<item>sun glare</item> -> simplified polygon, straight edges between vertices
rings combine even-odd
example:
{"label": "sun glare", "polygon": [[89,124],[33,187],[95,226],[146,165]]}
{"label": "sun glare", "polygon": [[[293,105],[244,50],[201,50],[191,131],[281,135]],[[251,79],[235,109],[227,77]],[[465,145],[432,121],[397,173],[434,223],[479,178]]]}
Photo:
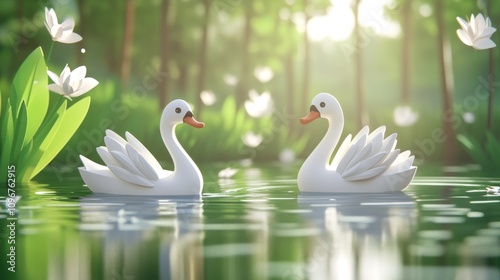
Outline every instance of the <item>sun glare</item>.
{"label": "sun glare", "polygon": [[338,4],[329,9],[326,15],[312,18],[308,23],[307,29],[310,39],[314,41],[320,41],[328,38],[337,41],[342,41],[348,39],[352,32],[354,27],[354,15],[351,8],[348,5]]}

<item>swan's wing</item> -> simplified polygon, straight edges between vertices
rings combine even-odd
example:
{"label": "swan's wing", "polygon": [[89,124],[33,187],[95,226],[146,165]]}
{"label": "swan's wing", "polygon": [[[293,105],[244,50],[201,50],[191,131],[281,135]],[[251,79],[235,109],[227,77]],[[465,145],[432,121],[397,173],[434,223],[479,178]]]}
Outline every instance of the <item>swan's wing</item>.
{"label": "swan's wing", "polygon": [[340,161],[344,156],[350,145],[352,136],[350,133],[345,139],[339,148],[331,164],[331,167],[335,169],[337,169],[338,165]]}
{"label": "swan's wing", "polygon": [[129,144],[146,160],[157,173],[160,173],[163,169],[159,163],[156,159],[146,147],[130,133],[126,131],[126,138]]}
{"label": "swan's wing", "polygon": [[117,134],[110,130],[107,130],[104,139],[106,146],[97,148],[97,151],[101,158],[112,172],[118,177],[130,183],[145,187],[153,187],[155,181],[159,180],[160,174],[165,175],[158,162],[144,146],[134,137],[129,133],[127,133],[127,140],[132,142],[128,142]]}
{"label": "swan's wing", "polygon": [[359,137],[358,143],[353,142],[341,160],[337,171],[345,180],[350,181],[365,180],[379,175],[388,170],[397,158],[399,154],[399,150],[394,150],[396,142],[397,134],[392,134],[384,140],[385,126],[381,126],[368,135],[367,134],[367,130],[363,132],[365,134]]}

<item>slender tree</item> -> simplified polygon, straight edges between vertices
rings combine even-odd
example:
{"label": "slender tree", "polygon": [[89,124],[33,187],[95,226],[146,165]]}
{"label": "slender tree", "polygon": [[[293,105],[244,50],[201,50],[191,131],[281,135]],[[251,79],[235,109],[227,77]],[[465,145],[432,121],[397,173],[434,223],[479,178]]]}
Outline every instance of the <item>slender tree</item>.
{"label": "slender tree", "polygon": [[366,118],[367,119],[363,100],[364,96],[363,89],[363,63],[361,35],[361,31],[359,23],[359,8],[360,0],[356,0],[354,3],[354,9],[355,23],[354,27],[355,47],[355,67],[356,95],[356,103],[358,114],[357,125],[360,130],[367,122]]}
{"label": "slender tree", "polygon": [[310,95],[309,90],[310,77],[311,65],[310,50],[310,46],[309,35],[307,30],[307,26],[311,17],[308,10],[310,5],[309,0],[303,0],[304,11],[305,17],[305,29],[303,35],[303,61],[302,84],[302,104],[306,104],[310,103],[309,96]]}
{"label": "slender tree", "polygon": [[237,91],[237,97],[236,99],[238,107],[242,106],[247,95],[249,90],[250,72],[250,50],[249,46],[251,41],[252,33],[252,28],[251,23],[254,15],[253,8],[253,1],[245,1],[243,7],[245,9],[244,14],[244,25],[242,47],[242,58],[240,80],[238,84]]}
{"label": "slender tree", "polygon": [[435,4],[436,18],[438,30],[438,47],[440,70],[443,105],[443,113],[444,111],[443,120],[444,139],[443,148],[443,162],[447,165],[454,164],[456,161],[456,149],[457,145],[456,136],[453,126],[453,119],[450,117],[453,113],[453,105],[452,101],[453,83],[454,85],[452,68],[451,49],[450,44],[446,37],[446,28],[443,13],[443,1],[436,1]]}
{"label": "slender tree", "polygon": [[122,55],[120,71],[120,75],[121,79],[122,89],[125,90],[128,84],[131,68],[131,55],[133,39],[134,28],[135,14],[134,0],[127,0],[126,2],[124,18],[124,30],[122,48]]}
{"label": "slender tree", "polygon": [[410,97],[410,67],[411,29],[411,15],[412,17],[411,8],[412,1],[403,1],[402,6],[402,55],[401,59],[402,73],[402,82],[401,86],[402,100],[404,104],[408,105]]}
{"label": "slender tree", "polygon": [[[494,88],[493,81],[495,73],[494,52],[494,48],[490,48],[489,51],[489,75],[488,77],[489,85],[488,106],[487,127],[490,132],[493,132],[493,98]],[[491,12],[491,0],[487,0],[486,4],[487,14],[491,16],[492,18],[493,14]]]}
{"label": "slender tree", "polygon": [[200,94],[205,88],[206,71],[207,65],[207,60],[206,55],[207,57],[208,41],[208,32],[210,13],[210,0],[203,0],[204,13],[204,17],[202,29],[202,35],[199,52],[199,71],[198,76],[196,97],[197,103],[196,109],[198,115],[201,115],[203,104],[201,100]]}
{"label": "slender tree", "polygon": [[162,0],[160,15],[160,71],[162,79],[159,81],[158,94],[159,102],[159,106],[160,112],[167,104],[169,92],[168,93],[169,84],[168,75],[163,75],[163,73],[168,73],[169,51],[168,39],[169,29],[169,16],[170,0]]}

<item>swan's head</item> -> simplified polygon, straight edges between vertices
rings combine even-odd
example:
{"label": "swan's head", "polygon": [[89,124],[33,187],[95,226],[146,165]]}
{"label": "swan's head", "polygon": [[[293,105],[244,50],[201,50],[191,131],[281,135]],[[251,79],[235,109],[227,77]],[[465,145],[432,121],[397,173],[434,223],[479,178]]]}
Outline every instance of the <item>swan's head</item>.
{"label": "swan's head", "polygon": [[319,93],[313,98],[312,103],[310,109],[310,113],[305,117],[300,119],[300,121],[303,125],[308,124],[318,118],[325,118],[331,120],[338,120],[343,122],[343,114],[342,109],[339,103],[335,97],[330,94],[326,93]]}
{"label": "swan's head", "polygon": [[205,124],[194,119],[192,111],[190,106],[185,100],[177,99],[172,101],[167,105],[163,111],[161,121],[168,124],[173,125],[185,123],[196,128],[203,128]]}

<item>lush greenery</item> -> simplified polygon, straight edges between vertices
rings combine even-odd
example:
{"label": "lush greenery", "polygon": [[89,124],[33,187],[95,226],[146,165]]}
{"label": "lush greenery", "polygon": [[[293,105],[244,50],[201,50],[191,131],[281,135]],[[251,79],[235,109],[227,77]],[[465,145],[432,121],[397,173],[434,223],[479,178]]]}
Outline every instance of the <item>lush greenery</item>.
{"label": "lush greenery", "polygon": [[2,104],[0,114],[1,148],[2,152],[0,160],[0,182],[6,182],[8,166],[14,165],[18,181],[25,182],[30,180],[47,166],[62,149],[73,135],[85,117],[90,104],[90,97],[83,98],[68,108],[66,100],[60,101],[55,99],[65,99],[61,96],[56,96],[50,101],[47,79],[47,69],[42,51],[39,47],[24,61],[14,78],[9,94],[2,94]]}
{"label": "lush greenery", "polygon": [[[103,144],[104,129],[110,128],[122,135],[129,130],[150,149],[159,159],[168,163],[169,159],[160,137],[158,126],[162,105],[175,98],[182,98],[193,104],[195,117],[207,124],[204,129],[198,130],[180,125],[177,130],[180,142],[197,161],[235,161],[246,158],[265,161],[276,160],[285,148],[290,148],[300,157],[306,156],[323,135],[324,123],[316,122],[307,127],[298,126],[298,119],[308,112],[310,99],[318,92],[329,92],[335,94],[343,106],[346,117],[345,134],[356,132],[360,127],[360,114],[365,114],[362,123],[372,126],[386,125],[389,132],[399,132],[399,147],[413,150],[419,164],[434,162],[457,164],[479,161],[478,153],[491,137],[487,136],[488,78],[493,68],[492,82],[497,80],[497,47],[491,51],[478,51],[464,45],[456,36],[457,16],[467,19],[472,14],[482,13],[490,17],[494,27],[500,26],[500,1],[442,0],[394,0],[381,11],[369,5],[381,1],[336,1],[332,0],[284,1],[191,0],[187,1],[148,0],[107,1],[89,0],[49,1],[45,3],[9,0],[0,2],[0,88],[2,92],[2,115],[15,80],[14,75],[24,60],[38,46],[50,46],[50,39],[43,23],[43,10],[45,6],[54,8],[61,20],[67,16],[75,17],[76,30],[85,40],[63,48],[55,45],[49,65],[87,65],[91,75],[101,83],[89,95],[92,99],[87,117],[78,131],[52,163],[55,169],[73,168],[81,164],[77,155],[82,154],[97,160],[95,147]],[[306,27],[312,20],[328,15],[329,11],[346,4],[352,12],[359,3],[360,26],[343,40],[311,40],[314,30]],[[274,110],[271,115],[252,119],[245,110],[244,105],[250,89],[271,92]],[[419,114],[418,122],[409,127],[398,127],[394,122],[394,109],[400,105],[408,105]],[[252,148],[243,145],[242,138],[249,131],[263,135],[262,145]],[[212,106],[207,106],[199,99],[202,90],[213,91],[218,101]],[[261,66],[270,68],[271,79],[263,81],[253,72]],[[462,145],[452,145],[458,134],[473,135],[477,139],[458,137]],[[471,123],[463,121],[463,113],[472,113],[476,119]],[[12,146],[20,136],[10,133],[12,139],[2,142]],[[489,134],[498,140],[498,130],[494,124]],[[68,110],[88,99],[78,98]],[[443,151],[451,148],[454,161],[445,160],[451,155]],[[439,62],[446,62],[447,68],[441,74]],[[493,108],[498,107],[499,101],[494,91]],[[500,123],[498,112],[493,117],[493,124]],[[444,106],[445,97],[451,99],[451,107]],[[500,44],[497,31],[491,39]],[[8,157],[2,145],[2,158]],[[387,35],[394,27],[400,31]],[[236,80],[228,83],[227,76],[231,76]],[[494,176],[496,171],[488,169],[487,173]],[[44,162],[54,157],[52,151]],[[15,115],[22,121],[23,113]],[[24,110],[19,102],[17,111]],[[17,144],[29,148],[29,143]],[[50,96],[51,102],[58,96]]]}

